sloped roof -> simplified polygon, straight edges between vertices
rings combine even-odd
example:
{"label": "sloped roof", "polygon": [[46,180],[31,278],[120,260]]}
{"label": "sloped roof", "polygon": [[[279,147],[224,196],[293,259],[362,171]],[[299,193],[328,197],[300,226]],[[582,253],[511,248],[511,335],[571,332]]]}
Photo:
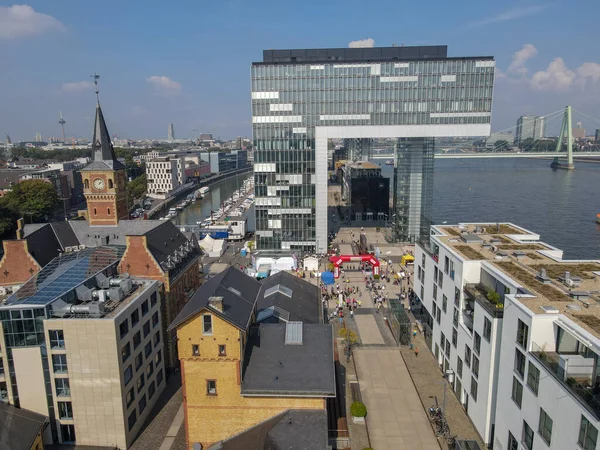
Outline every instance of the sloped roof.
{"label": "sloped roof", "polygon": [[36,438],[46,425],[48,419],[44,416],[31,411],[15,407],[6,403],[0,402],[0,422],[2,425],[0,428],[0,448],[14,450],[30,450]]}
{"label": "sloped roof", "polygon": [[251,331],[251,336],[246,344],[241,391],[242,395],[265,395],[331,397],[335,395],[335,383],[333,341],[333,332],[330,324],[302,324],[302,344],[286,345],[286,329],[291,325],[284,323],[276,324],[261,324],[257,326],[257,332]]}
{"label": "sloped roof", "polygon": [[[257,302],[257,310],[261,311],[273,306],[280,308],[290,313],[288,320],[295,321],[301,321],[305,323],[323,323],[322,303],[320,297],[319,290],[317,286],[285,271],[281,271],[274,275],[264,278],[260,282],[263,286],[263,288]],[[281,288],[276,290],[276,292],[269,295],[270,289],[278,286],[291,290],[292,294],[291,298],[286,295]]]}
{"label": "sloped roof", "polygon": [[[231,323],[242,330],[246,330],[255,307],[257,297],[261,289],[261,284],[253,278],[233,267],[230,267],[204,283],[200,287],[186,304],[180,313],[169,326],[169,330],[174,328],[193,317],[202,310],[205,309]],[[223,311],[219,311],[209,306],[209,297],[223,297]]]}
{"label": "sloped roof", "polygon": [[256,425],[228,439],[212,445],[208,450],[323,450],[328,449],[327,410],[300,410],[292,409],[279,414]]}

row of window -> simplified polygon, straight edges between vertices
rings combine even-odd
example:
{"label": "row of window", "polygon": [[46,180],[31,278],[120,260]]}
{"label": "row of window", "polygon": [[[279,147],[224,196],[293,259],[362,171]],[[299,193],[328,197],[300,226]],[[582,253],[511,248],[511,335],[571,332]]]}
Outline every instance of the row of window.
{"label": "row of window", "polygon": [[[598,436],[598,431],[585,416],[581,416],[580,428],[578,438],[578,445],[584,450],[595,450]],[[550,446],[552,437],[553,421],[549,415],[540,407],[538,426],[538,432],[542,439]],[[527,422],[523,419],[521,442],[524,448],[528,450],[533,450],[534,432]],[[508,450],[519,450],[519,442],[509,430],[508,443]]]}
{"label": "row of window", "polygon": [[[151,295],[149,301],[148,299],[143,302],[140,309],[137,308],[130,314],[131,324],[131,328],[133,328],[139,323],[140,319],[140,310],[141,309],[141,317],[144,317],[149,311],[152,308],[157,304],[157,293],[153,292]],[[130,327],[129,322],[129,318],[125,318],[119,325],[120,338],[122,339],[126,336],[129,331]],[[152,317],[152,326],[154,327],[159,321],[159,314],[157,310]]]}

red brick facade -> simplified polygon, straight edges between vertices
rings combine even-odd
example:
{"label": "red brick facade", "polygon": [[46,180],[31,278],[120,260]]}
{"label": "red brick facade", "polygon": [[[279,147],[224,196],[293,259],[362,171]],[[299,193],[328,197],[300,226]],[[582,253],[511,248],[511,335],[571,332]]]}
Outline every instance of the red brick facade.
{"label": "red brick facade", "polygon": [[28,249],[28,242],[23,239],[18,240],[3,240],[4,257],[0,261],[0,286],[10,286],[24,283],[42,268],[39,265],[31,255]]}
{"label": "red brick facade", "polygon": [[117,225],[119,219],[128,219],[128,213],[126,195],[126,174],[125,170],[117,170],[115,171],[83,171],[82,176],[84,187],[84,194],[86,198],[88,213],[87,217],[90,225],[99,225],[103,226],[112,225]]}

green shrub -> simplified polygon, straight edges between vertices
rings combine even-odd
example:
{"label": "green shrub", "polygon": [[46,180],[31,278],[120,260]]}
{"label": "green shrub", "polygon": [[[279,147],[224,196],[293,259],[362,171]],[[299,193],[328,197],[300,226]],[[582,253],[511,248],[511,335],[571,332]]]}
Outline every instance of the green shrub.
{"label": "green shrub", "polygon": [[382,277],[378,274],[375,274],[374,277],[374,279],[379,279]]}
{"label": "green shrub", "polygon": [[357,417],[364,417],[367,415],[367,411],[366,407],[362,402],[356,401],[352,403],[351,408],[350,407],[352,416]]}

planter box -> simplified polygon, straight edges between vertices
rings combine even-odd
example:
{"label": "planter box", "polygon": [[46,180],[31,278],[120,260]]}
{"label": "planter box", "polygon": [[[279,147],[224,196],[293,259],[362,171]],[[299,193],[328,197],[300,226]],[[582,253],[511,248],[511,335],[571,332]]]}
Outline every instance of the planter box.
{"label": "planter box", "polygon": [[360,417],[352,416],[353,423],[356,424],[365,424],[365,417]]}

